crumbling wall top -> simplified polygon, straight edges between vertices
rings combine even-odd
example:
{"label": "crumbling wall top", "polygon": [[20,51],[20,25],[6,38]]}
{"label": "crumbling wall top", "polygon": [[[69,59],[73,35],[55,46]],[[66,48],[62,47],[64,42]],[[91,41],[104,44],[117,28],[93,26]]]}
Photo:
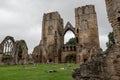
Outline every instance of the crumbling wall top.
{"label": "crumbling wall top", "polygon": [[53,19],[57,20],[55,19],[61,19],[61,18],[60,14],[56,11],[55,12],[45,13],[44,14],[43,19],[46,20],[55,20]]}
{"label": "crumbling wall top", "polygon": [[95,13],[95,9],[94,5],[87,5],[85,6],[80,7],[76,8],[75,9],[75,14],[83,15],[84,14],[95,14],[96,12]]}
{"label": "crumbling wall top", "polygon": [[25,41],[26,40],[18,40],[20,41],[16,41],[16,45],[21,45],[25,47],[26,47],[27,51],[28,49],[27,45]]}

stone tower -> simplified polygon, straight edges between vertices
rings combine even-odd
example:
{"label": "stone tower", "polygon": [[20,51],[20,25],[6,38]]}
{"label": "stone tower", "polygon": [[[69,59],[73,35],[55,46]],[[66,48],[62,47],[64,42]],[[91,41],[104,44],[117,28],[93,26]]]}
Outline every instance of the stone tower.
{"label": "stone tower", "polygon": [[116,44],[119,45],[120,45],[120,0],[105,0],[106,2],[106,7],[107,9],[109,22],[110,22],[113,28],[114,35],[115,41]]}
{"label": "stone tower", "polygon": [[[86,60],[91,60],[89,59],[88,58],[89,54],[96,54],[96,50],[100,48],[99,43],[98,31],[97,18],[95,10],[94,5],[87,5],[85,6],[79,7],[75,9],[75,27],[76,25],[75,29],[76,39],[78,44],[77,45],[77,54],[76,59],[77,63],[82,63],[88,61]],[[83,56],[84,55],[86,56]]]}
{"label": "stone tower", "polygon": [[42,27],[42,43],[46,51],[47,57],[47,61],[49,62],[53,62],[58,63],[58,62],[60,58],[58,56],[60,55],[61,51],[62,43],[61,45],[63,38],[62,40],[63,36],[62,38],[63,24],[63,20],[60,16],[58,12],[52,12],[50,13],[44,14],[43,19],[43,20],[42,24],[43,22]]}
{"label": "stone tower", "polygon": [[75,31],[77,35],[77,41],[79,45],[84,46],[87,48],[91,48],[94,47],[99,48],[99,43],[98,30],[97,19],[95,10],[94,5],[87,5],[85,6],[76,8],[75,11],[75,18],[76,22],[75,20],[76,25],[75,23],[76,28],[75,26]]}

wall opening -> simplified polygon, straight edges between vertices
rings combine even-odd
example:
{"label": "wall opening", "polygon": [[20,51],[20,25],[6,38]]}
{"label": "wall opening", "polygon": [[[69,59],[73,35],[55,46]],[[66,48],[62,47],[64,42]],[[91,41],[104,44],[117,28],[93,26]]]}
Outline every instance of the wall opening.
{"label": "wall opening", "polygon": [[75,64],[76,60],[76,56],[74,55],[70,55],[66,56],[66,61],[64,62],[73,63],[74,62]]}
{"label": "wall opening", "polygon": [[3,50],[4,55],[11,55],[11,54],[13,50],[13,42],[9,39],[10,40],[6,40],[3,45],[4,45]]}
{"label": "wall opening", "polygon": [[79,29],[77,29],[77,33],[79,33]]}
{"label": "wall opening", "polygon": [[117,12],[120,13],[120,11]]}
{"label": "wall opening", "polygon": [[[75,38],[75,34],[71,31],[69,29],[69,32],[68,30],[64,36],[64,46],[71,38]],[[76,39],[75,40],[76,42]]]}
{"label": "wall opening", "polygon": [[120,17],[117,18],[117,19],[120,24]]}

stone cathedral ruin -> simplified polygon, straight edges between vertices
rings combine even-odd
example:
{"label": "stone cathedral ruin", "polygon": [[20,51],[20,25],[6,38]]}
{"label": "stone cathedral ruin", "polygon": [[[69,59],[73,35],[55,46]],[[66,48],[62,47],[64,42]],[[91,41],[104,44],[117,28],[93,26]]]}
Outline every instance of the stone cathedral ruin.
{"label": "stone cathedral ruin", "polygon": [[1,42],[0,47],[0,64],[5,65],[3,64],[8,64],[6,65],[11,64],[27,64],[28,60],[28,49],[25,41],[23,40],[21,40],[15,41],[13,37],[9,36],[5,37],[5,39]]}
{"label": "stone cathedral ruin", "polygon": [[[66,26],[64,26],[64,22],[59,13],[57,12],[46,13],[43,15],[41,40],[39,45],[34,48],[31,58],[37,63],[65,63],[69,61],[69,58],[71,58],[72,62],[80,64],[80,68],[75,69],[72,75],[72,77],[76,80],[120,80],[120,0],[105,0],[106,4],[106,8],[108,16],[109,22],[110,22],[113,29],[115,44],[113,45],[105,51],[103,52],[100,47],[99,42],[98,28],[97,21],[96,13],[94,5],[88,5],[76,8],[75,9],[75,26],[74,26],[69,22],[66,23]],[[30,58],[28,52],[28,48],[26,42],[22,40],[15,41],[13,37],[9,36],[7,36],[0,44],[0,65],[9,64],[27,64],[30,62]],[[64,36],[68,30],[73,32],[75,36],[76,44],[74,45],[65,45],[64,42]]]}
{"label": "stone cathedral ruin", "polygon": [[[45,14],[44,14],[43,18],[42,27],[42,40],[41,40],[39,45],[38,46],[34,48],[33,55],[37,60],[35,60],[41,63],[51,62],[56,63],[61,63],[67,62],[67,58],[71,56],[71,57],[75,58],[73,60],[73,62],[78,63],[82,63],[91,58],[92,58],[93,54],[94,56],[96,52],[96,50],[100,48],[99,43],[98,30],[96,14],[95,9],[93,5],[86,5],[88,6],[79,7],[75,9],[75,27],[72,26],[70,22],[67,23],[65,27],[64,28],[63,20],[58,12],[53,12]],[[69,32],[69,30],[73,32],[75,36],[76,40],[76,44],[74,45],[64,45],[64,35],[65,35],[68,30]],[[89,57],[90,55],[91,57]]]}

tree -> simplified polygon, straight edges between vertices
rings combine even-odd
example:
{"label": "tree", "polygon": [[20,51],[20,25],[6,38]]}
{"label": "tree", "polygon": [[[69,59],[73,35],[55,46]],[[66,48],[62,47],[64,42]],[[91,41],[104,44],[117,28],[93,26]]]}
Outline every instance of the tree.
{"label": "tree", "polygon": [[113,44],[115,44],[114,35],[113,31],[112,33],[111,31],[108,35],[108,43],[107,41],[106,45],[108,48],[112,47]]}
{"label": "tree", "polygon": [[70,38],[68,42],[66,42],[66,45],[75,45],[76,43],[76,39],[74,38]]}

